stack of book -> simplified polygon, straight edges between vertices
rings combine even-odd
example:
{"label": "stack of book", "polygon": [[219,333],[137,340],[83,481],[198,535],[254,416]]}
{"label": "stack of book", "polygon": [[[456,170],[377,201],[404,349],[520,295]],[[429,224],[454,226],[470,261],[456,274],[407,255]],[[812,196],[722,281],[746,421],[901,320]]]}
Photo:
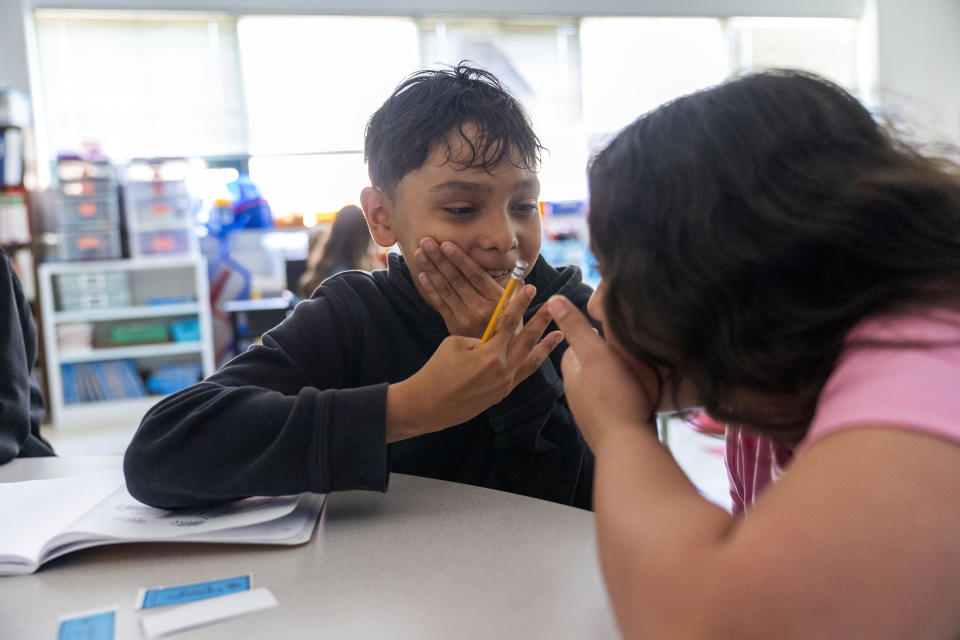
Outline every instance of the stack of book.
{"label": "stack of book", "polygon": [[148,395],[131,359],[97,362],[61,364],[63,384],[64,402],[68,404],[141,397]]}

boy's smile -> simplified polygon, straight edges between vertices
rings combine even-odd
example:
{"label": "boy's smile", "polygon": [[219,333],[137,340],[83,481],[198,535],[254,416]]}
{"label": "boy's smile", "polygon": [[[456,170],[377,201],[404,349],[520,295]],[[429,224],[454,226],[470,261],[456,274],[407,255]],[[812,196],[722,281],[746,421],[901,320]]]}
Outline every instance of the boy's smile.
{"label": "boy's smile", "polygon": [[504,162],[488,170],[463,166],[470,155],[466,142],[458,135],[450,136],[450,155],[445,145],[437,145],[420,168],[407,174],[400,180],[391,197],[379,189],[367,188],[363,195],[364,208],[374,239],[382,246],[399,244],[416,287],[423,294],[419,280],[420,266],[412,257],[422,238],[432,238],[439,244],[449,241],[455,244],[491,276],[501,287],[505,285],[517,260],[525,260],[532,266],[538,256],[541,244],[541,225],[538,202],[540,184],[535,172]]}

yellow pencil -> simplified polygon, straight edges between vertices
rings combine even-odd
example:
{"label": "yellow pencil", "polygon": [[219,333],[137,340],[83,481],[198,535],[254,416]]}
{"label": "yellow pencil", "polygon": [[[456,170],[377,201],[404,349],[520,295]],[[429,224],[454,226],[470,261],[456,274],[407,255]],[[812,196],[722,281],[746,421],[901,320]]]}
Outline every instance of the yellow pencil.
{"label": "yellow pencil", "polygon": [[521,260],[517,260],[515,267],[511,273],[510,278],[505,288],[481,339],[481,344],[485,343],[494,333],[499,323],[503,310],[512,298],[518,286],[522,283],[522,279],[528,266],[528,262]]}

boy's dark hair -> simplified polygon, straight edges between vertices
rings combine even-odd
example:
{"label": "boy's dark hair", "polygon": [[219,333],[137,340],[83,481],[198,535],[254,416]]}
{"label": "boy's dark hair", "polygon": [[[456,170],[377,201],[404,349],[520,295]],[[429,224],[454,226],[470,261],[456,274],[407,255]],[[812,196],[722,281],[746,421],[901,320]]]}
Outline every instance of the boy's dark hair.
{"label": "boy's dark hair", "polygon": [[[421,167],[436,144],[445,145],[449,160],[450,144],[446,136],[456,130],[472,151],[471,156],[463,161],[463,167],[476,167],[488,170],[505,161],[534,171],[538,169],[542,147],[532,128],[524,108],[500,83],[494,75],[485,70],[461,63],[456,66],[437,70],[422,70],[407,77],[369,120],[366,128],[364,153],[372,186],[386,190],[390,194],[405,175]],[[473,139],[465,135],[463,126],[468,124],[476,126],[477,132]]]}
{"label": "boy's dark hair", "polygon": [[[631,353],[669,375],[690,375],[712,417],[749,426],[785,442],[795,442],[805,433],[824,383],[837,362],[847,332],[863,318],[877,313],[934,307],[960,308],[960,181],[955,164],[924,157],[887,133],[855,98],[836,85],[811,74],[782,70],[745,76],[669,103],[637,119],[592,161],[590,169],[590,238],[610,294],[605,297],[607,328]],[[766,399],[747,404],[745,397]]]}

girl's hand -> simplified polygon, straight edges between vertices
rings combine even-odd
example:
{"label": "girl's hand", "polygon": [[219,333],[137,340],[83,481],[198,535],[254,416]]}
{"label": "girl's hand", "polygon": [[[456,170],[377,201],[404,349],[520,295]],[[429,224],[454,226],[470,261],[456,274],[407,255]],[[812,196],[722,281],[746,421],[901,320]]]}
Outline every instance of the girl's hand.
{"label": "girl's hand", "polygon": [[[603,437],[617,429],[630,428],[648,428],[652,406],[652,398],[636,373],[594,329],[583,314],[567,299],[561,296],[554,296],[545,305],[570,345],[562,359],[564,386],[569,406],[581,431],[595,453]],[[643,381],[647,385],[654,377],[650,371],[650,379]]]}
{"label": "girl's hand", "polygon": [[441,246],[433,238],[423,238],[414,254],[421,269],[418,279],[428,303],[441,314],[451,336],[481,337],[504,290],[490,275],[456,245],[448,241]]}
{"label": "girl's hand", "polygon": [[390,442],[436,431],[468,421],[508,395],[516,385],[534,372],[563,338],[561,332],[555,330],[540,340],[551,319],[545,308],[541,309],[523,326],[523,314],[537,291],[532,285],[526,285],[519,290],[504,311],[497,332],[482,346],[479,339],[454,336],[446,338],[422,368],[411,377],[388,387],[386,440]]}

